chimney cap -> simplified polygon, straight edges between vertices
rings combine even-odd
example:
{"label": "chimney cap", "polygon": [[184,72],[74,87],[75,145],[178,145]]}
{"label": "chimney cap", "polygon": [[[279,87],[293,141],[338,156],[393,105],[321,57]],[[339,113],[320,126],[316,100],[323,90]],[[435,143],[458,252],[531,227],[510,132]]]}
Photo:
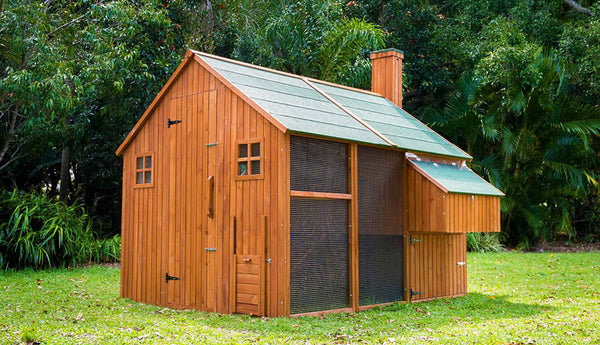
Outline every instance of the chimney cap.
{"label": "chimney cap", "polygon": [[[404,57],[404,53],[400,50],[395,48],[388,48],[384,49],[378,50],[370,52],[370,59],[377,58],[393,55],[398,55],[402,58]],[[388,53],[386,54],[383,53]]]}

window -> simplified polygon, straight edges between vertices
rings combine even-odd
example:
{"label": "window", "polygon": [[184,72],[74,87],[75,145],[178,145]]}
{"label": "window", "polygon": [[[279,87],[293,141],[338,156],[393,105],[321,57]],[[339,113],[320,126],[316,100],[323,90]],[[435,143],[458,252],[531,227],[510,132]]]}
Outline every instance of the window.
{"label": "window", "polygon": [[262,164],[264,140],[262,139],[249,139],[249,140],[236,141],[237,152],[236,150],[236,174],[238,180],[251,179],[259,179],[263,178],[263,168]]}
{"label": "window", "polygon": [[135,169],[135,187],[153,187],[153,155],[150,153],[145,153],[136,156]]}

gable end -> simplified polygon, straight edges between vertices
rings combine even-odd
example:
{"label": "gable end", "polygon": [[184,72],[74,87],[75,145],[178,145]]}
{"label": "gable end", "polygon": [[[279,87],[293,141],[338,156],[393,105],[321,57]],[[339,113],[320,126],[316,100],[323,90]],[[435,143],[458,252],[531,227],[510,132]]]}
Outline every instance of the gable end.
{"label": "gable end", "polygon": [[245,101],[260,114],[281,131],[285,133],[288,129],[259,106],[231,83],[217,71],[210,66],[191,50],[187,50],[184,60],[180,64],[143,114],[115,152],[117,156],[123,155],[124,151],[137,135],[141,129],[151,116],[156,108],[160,103],[178,78],[189,65],[193,61],[199,64],[234,93]]}

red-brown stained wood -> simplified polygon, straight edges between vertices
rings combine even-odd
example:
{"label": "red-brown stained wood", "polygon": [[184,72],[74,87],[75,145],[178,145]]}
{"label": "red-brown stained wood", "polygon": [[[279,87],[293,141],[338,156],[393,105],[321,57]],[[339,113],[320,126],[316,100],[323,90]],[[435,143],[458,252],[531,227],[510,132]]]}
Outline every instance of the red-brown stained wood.
{"label": "red-brown stained wood", "polygon": [[397,51],[385,51],[381,52],[377,52],[370,55],[370,58],[372,62],[372,91],[382,95],[400,107],[402,107],[402,64],[403,54]]}
{"label": "red-brown stained wood", "polygon": [[[179,76],[171,81],[171,87],[163,91],[159,100],[124,150],[121,295],[145,303],[228,313],[236,312],[273,316],[289,315],[289,278],[290,198],[289,133],[284,133],[218,78],[195,61],[183,68]],[[428,233],[456,233],[464,239],[464,232],[488,229],[483,231],[500,231],[499,198],[493,197],[446,194],[413,169],[405,167],[404,210],[383,209],[382,212],[403,212],[405,231]],[[463,255],[465,244],[446,246],[443,238],[435,237],[427,249],[439,248],[428,257],[414,256],[407,249],[405,267],[407,281],[434,281],[426,294],[434,296],[446,293],[460,294],[465,285],[452,285],[439,274],[440,268],[466,278],[466,269],[459,267],[431,266],[431,261],[444,262],[449,258]],[[237,179],[237,141],[256,140],[261,142],[261,179]],[[154,154],[153,185],[147,188],[135,188],[135,156],[147,152]],[[350,193],[342,195],[307,195],[303,197],[339,197],[352,201],[357,193],[355,171],[351,168]],[[351,273],[353,306],[358,307],[358,271],[356,267]],[[210,190],[208,180],[212,175],[214,183],[214,216],[208,216]],[[350,241],[352,266],[357,266],[356,240]],[[357,232],[357,209],[352,207],[350,223]],[[257,257],[252,263],[239,263],[236,257]],[[166,272],[181,279],[164,282]],[[183,121],[167,129],[167,119]],[[471,218],[465,216],[469,212],[478,213]]]}
{"label": "red-brown stained wood", "polygon": [[406,206],[407,213],[406,224],[408,231],[417,232],[452,233],[481,232],[500,232],[500,219],[499,214],[500,210],[499,197],[495,196],[445,193],[410,165],[407,167]]}
{"label": "red-brown stained wood", "polygon": [[411,300],[419,300],[440,297],[464,295],[466,291],[466,241],[465,234],[441,234],[411,233],[412,238],[421,241],[412,243],[408,248],[411,272],[407,287],[414,292],[422,292],[413,296]]}
{"label": "red-brown stained wood", "polygon": [[[235,284],[239,283],[234,275],[233,248],[241,254],[261,254],[273,260],[262,266],[269,279],[264,281],[258,300],[269,298],[260,305],[260,313],[272,316],[285,315],[287,306],[278,303],[280,297],[287,301],[286,271],[288,250],[286,244],[280,245],[289,235],[287,216],[279,214],[289,209],[289,184],[287,140],[284,134],[195,62],[188,65],[164,92],[162,98],[123,152],[124,165],[123,186],[123,213],[122,296],[148,303],[176,307],[231,313],[238,309],[248,310],[248,304],[235,302]],[[236,181],[235,156],[237,151],[235,140],[266,138],[262,147],[264,179],[251,181]],[[154,152],[153,188],[134,188],[135,155],[144,152]],[[207,218],[207,177],[215,175],[215,219]],[[233,244],[232,216],[237,218],[238,235]],[[182,280],[163,282],[166,272]],[[183,122],[167,128],[168,118]],[[217,252],[207,252],[203,248],[217,248]]]}

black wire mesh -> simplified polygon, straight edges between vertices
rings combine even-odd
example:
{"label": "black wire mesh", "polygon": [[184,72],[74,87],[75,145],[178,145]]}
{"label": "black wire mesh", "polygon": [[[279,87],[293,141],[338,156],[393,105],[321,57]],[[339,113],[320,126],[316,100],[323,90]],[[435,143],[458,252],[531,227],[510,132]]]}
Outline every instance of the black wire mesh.
{"label": "black wire mesh", "polygon": [[404,254],[402,220],[402,153],[363,146],[358,146],[358,162],[359,244],[359,305],[368,305],[402,300],[404,288],[403,273]]}
{"label": "black wire mesh", "polygon": [[334,142],[296,136],[292,136],[290,143],[290,159],[291,189],[301,191],[344,193],[348,193],[348,160],[347,145],[343,143]]}
{"label": "black wire mesh", "polygon": [[290,208],[291,219],[290,248],[290,310],[292,314],[335,309],[349,307],[349,301],[348,206],[348,200],[317,200],[292,198]]}

